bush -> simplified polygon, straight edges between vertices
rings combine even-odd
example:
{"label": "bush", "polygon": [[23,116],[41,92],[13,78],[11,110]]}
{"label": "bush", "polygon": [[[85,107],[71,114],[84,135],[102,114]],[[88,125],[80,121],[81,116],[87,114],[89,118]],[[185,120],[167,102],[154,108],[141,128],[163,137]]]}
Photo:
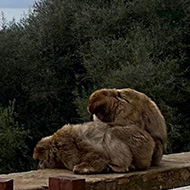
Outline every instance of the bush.
{"label": "bush", "polygon": [[4,173],[16,171],[25,170],[25,171],[29,168],[29,164],[28,167],[26,163],[27,157],[27,150],[28,152],[27,146],[25,140],[28,132],[18,125],[19,124],[15,121],[14,102],[13,102],[6,108],[0,108],[0,142],[1,146],[0,153],[0,163],[1,167],[0,169],[0,173]]}

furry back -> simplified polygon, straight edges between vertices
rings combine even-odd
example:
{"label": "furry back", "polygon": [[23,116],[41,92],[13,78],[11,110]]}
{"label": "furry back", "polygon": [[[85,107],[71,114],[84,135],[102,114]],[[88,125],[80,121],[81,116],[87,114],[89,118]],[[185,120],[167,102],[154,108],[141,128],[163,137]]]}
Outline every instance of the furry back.
{"label": "furry back", "polygon": [[46,168],[58,168],[56,167],[66,168],[75,172],[76,173],[86,174],[91,173],[100,173],[104,171],[111,170],[115,172],[126,172],[130,170],[147,170],[150,166],[155,145],[154,141],[150,135],[145,131],[134,125],[128,126],[114,126],[98,121],[75,125],[65,125],[50,137],[42,138],[35,147],[33,157],[39,160],[39,168],[43,169]]}

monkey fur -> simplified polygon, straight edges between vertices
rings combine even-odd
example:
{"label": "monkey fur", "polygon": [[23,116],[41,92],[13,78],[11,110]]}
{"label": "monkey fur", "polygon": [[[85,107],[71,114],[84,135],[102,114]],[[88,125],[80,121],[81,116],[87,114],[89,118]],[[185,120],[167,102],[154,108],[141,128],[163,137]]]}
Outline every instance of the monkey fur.
{"label": "monkey fur", "polygon": [[122,126],[114,126],[104,123],[97,119],[95,121],[82,124],[73,125],[69,124],[64,126],[51,136],[43,138],[37,144],[34,150],[33,158],[39,160],[39,169],[52,168],[66,168],[73,171],[75,173],[84,174],[99,173],[107,171],[120,172],[125,172],[139,170],[145,170],[149,168],[151,164],[152,155],[155,147],[155,143],[152,137],[145,131],[134,125]]}
{"label": "monkey fur", "polygon": [[166,150],[167,142],[167,131],[164,117],[155,103],[148,97],[142,93],[129,88],[124,89],[104,89],[98,90],[91,94],[89,98],[88,107],[89,112],[96,115],[101,121],[115,125],[124,126],[133,125],[137,126],[143,130],[148,132],[154,140],[156,145],[153,156],[151,165],[159,165],[161,159],[163,154],[163,151]]}

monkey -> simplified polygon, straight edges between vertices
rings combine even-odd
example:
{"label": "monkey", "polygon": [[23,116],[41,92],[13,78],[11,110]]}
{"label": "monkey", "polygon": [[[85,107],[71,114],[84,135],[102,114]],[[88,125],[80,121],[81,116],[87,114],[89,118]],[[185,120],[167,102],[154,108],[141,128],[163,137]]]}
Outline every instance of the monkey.
{"label": "monkey", "polygon": [[102,121],[107,123],[111,123],[114,125],[124,126],[129,125],[134,125],[148,132],[153,138],[156,144],[154,152],[152,159],[152,165],[156,166],[160,163],[163,153],[166,149],[167,145],[167,130],[165,120],[161,112],[154,101],[153,101],[147,96],[145,94],[129,88],[124,89],[101,89],[94,92],[90,95],[87,108],[90,113],[95,115]]}
{"label": "monkey", "polygon": [[74,124],[76,125],[69,124],[65,125],[52,135],[41,139],[37,144],[34,150],[33,158],[39,160],[39,169],[52,168],[66,168],[78,174],[87,174],[107,172],[109,171],[114,172],[125,172],[150,169],[151,161],[153,152],[156,144],[150,134],[134,125],[124,126],[114,126],[104,123],[99,120],[95,121],[89,122],[82,124]]}

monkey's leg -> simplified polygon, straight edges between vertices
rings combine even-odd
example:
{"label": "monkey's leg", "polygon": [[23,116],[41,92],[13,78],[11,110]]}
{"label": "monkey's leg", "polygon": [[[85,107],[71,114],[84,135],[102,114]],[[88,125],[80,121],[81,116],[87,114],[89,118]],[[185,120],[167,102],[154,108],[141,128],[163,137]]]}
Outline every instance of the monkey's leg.
{"label": "monkey's leg", "polygon": [[138,157],[141,159],[136,159],[134,165],[135,163],[135,170],[146,170],[150,168],[151,163],[150,159],[142,158]]}
{"label": "monkey's leg", "polygon": [[151,147],[151,144],[149,144],[149,148],[147,144],[143,144],[146,146],[141,147],[137,147],[135,151],[133,151],[133,165],[135,166],[135,170],[146,170],[150,168],[151,164],[152,157],[154,149],[154,146]]}
{"label": "monkey's leg", "polygon": [[127,172],[129,171],[129,167],[125,167],[121,165],[122,166],[111,164],[109,164],[109,168],[110,167],[112,171],[120,173]]}
{"label": "monkey's leg", "polygon": [[132,163],[132,159],[126,156],[124,157],[122,157],[122,153],[120,157],[113,158],[115,157],[113,157],[111,158],[111,162],[109,163],[109,167],[110,167],[112,171],[117,172],[126,172],[133,171],[135,170],[135,166]]}
{"label": "monkey's leg", "polygon": [[89,152],[83,157],[81,163],[77,165],[74,166],[73,171],[74,173],[85,174],[96,173],[100,173],[104,171],[107,168],[108,164],[108,159],[102,154],[95,152]]}
{"label": "monkey's leg", "polygon": [[151,165],[156,166],[158,166],[162,158],[163,154],[163,145],[159,139],[155,139],[155,143],[156,143],[155,149],[152,157],[152,161]]}
{"label": "monkey's leg", "polygon": [[109,166],[113,172],[128,172],[132,166],[133,156],[131,151],[127,143],[123,143],[120,139],[115,136],[115,132],[113,130],[109,130],[111,131],[107,133],[105,137],[105,149],[107,153],[109,156]]}

